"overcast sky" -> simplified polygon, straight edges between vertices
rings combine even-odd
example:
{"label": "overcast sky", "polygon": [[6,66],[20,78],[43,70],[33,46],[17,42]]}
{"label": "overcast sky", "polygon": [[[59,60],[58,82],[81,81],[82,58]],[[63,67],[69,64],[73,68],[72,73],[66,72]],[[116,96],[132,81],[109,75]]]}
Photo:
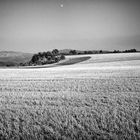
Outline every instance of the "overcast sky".
{"label": "overcast sky", "polygon": [[15,51],[30,52],[47,51],[55,48],[60,49],[80,49],[84,50],[89,49],[95,50],[99,49],[110,50],[118,49],[122,50],[126,49],[135,48],[139,50],[140,42],[140,0],[0,0],[0,51],[9,50]]}

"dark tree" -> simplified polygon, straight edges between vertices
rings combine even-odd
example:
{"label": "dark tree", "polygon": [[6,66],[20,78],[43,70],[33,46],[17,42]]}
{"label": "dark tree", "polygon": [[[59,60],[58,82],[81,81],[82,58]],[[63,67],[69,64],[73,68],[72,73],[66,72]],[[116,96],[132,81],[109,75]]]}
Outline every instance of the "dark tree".
{"label": "dark tree", "polygon": [[131,49],[130,52],[137,52],[137,50],[135,49]]}
{"label": "dark tree", "polygon": [[61,53],[60,59],[63,60],[65,59],[65,56],[62,54]]}
{"label": "dark tree", "polygon": [[128,50],[123,51],[126,53],[133,52],[137,52],[137,50],[135,49],[132,49]]}
{"label": "dark tree", "polygon": [[75,55],[77,54],[77,51],[76,50],[72,50],[71,49],[70,54]]}
{"label": "dark tree", "polygon": [[88,54],[92,54],[93,52],[92,51],[88,51]]}
{"label": "dark tree", "polygon": [[33,56],[31,60],[32,63],[36,63],[39,59],[39,55],[37,54],[33,55]]}
{"label": "dark tree", "polygon": [[102,49],[101,51],[100,49],[99,53],[103,53]]}
{"label": "dark tree", "polygon": [[53,55],[55,56],[59,54],[59,53],[58,49],[54,49],[52,52]]}
{"label": "dark tree", "polygon": [[84,54],[88,54],[88,52],[86,51],[84,51]]}
{"label": "dark tree", "polygon": [[49,51],[47,51],[45,55],[46,58],[51,57],[52,57],[52,53]]}
{"label": "dark tree", "polygon": [[51,61],[53,59],[51,58],[53,57],[49,56],[47,57],[48,61]]}
{"label": "dark tree", "polygon": [[59,60],[59,58],[57,57],[55,57],[55,62],[58,62]]}
{"label": "dark tree", "polygon": [[40,52],[38,53],[39,57],[43,57],[43,53]]}
{"label": "dark tree", "polygon": [[32,61],[29,61],[27,65],[41,65],[53,63],[57,62],[61,60],[65,59],[65,56],[61,54],[58,53],[60,52],[56,49],[55,49],[51,52],[52,51],[42,52],[37,53],[39,54],[34,54],[31,60]]}
{"label": "dark tree", "polygon": [[113,53],[120,53],[120,51],[118,50],[114,50]]}

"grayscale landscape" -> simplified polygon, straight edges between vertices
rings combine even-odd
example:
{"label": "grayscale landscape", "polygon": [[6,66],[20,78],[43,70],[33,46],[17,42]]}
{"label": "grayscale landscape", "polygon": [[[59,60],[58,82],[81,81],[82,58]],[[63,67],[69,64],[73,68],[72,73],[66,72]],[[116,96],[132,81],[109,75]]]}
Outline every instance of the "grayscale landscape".
{"label": "grayscale landscape", "polygon": [[0,140],[140,140],[140,0],[0,0]]}

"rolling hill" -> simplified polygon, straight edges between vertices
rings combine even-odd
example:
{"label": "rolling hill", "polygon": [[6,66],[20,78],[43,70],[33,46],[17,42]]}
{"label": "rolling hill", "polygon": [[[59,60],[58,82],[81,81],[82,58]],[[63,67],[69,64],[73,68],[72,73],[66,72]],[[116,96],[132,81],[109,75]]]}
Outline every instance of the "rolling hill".
{"label": "rolling hill", "polygon": [[33,54],[29,53],[16,52],[12,51],[1,51],[0,54],[0,66],[14,66],[19,64],[20,63],[24,63],[28,61],[32,58]]}

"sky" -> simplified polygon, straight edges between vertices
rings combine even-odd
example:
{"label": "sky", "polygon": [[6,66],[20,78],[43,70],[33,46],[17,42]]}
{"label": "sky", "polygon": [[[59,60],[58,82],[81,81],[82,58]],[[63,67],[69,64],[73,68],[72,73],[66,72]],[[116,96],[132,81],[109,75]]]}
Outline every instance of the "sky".
{"label": "sky", "polygon": [[99,49],[108,50],[122,50],[135,48],[140,51],[140,8],[140,4],[139,0],[0,0],[0,51],[10,51],[33,52],[46,51],[51,50],[55,48],[60,49],[67,49],[90,50],[101,50]]}

